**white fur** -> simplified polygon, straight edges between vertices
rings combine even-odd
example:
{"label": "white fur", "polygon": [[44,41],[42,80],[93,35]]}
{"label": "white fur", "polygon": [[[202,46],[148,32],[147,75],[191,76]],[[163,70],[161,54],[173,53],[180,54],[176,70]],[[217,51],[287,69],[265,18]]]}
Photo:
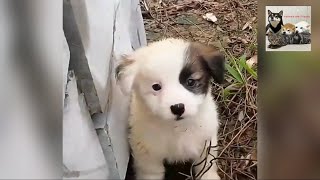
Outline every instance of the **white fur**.
{"label": "white fur", "polygon": [[308,32],[311,33],[311,26],[308,22],[304,21],[301,21],[295,24],[296,28],[296,32],[300,33],[304,32]]}
{"label": "white fur", "polygon": [[[198,161],[205,157],[200,157],[206,142],[211,140],[212,146],[217,145],[218,117],[215,103],[210,92],[206,95],[196,95],[184,88],[179,82],[179,75],[183,65],[187,49],[190,44],[186,41],[175,39],[167,39],[162,41],[151,44],[149,46],[139,49],[126,58],[136,61],[125,69],[123,73],[126,78],[120,80],[120,85],[125,83],[126,92],[131,92],[131,98],[129,123],[131,128],[130,133],[129,140],[133,153],[137,179],[163,179],[164,175],[164,171],[163,160],[165,159],[170,162],[183,161],[194,159]],[[171,113],[170,106],[182,102],[185,106],[184,119],[178,121],[174,120],[175,116]],[[201,179],[220,179],[216,171],[218,170],[215,163],[211,168]],[[159,91],[154,91],[151,86],[155,83],[159,83],[163,88]],[[216,155],[215,151],[212,149],[211,153]],[[208,162],[212,159],[208,157]]]}

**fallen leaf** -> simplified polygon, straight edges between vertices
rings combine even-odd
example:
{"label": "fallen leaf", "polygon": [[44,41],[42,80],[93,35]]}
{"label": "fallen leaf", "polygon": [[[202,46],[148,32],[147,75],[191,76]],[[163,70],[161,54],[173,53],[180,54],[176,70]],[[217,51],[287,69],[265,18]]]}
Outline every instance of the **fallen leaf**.
{"label": "fallen leaf", "polygon": [[242,30],[244,30],[249,27],[251,22],[247,22],[243,27]]}
{"label": "fallen leaf", "polygon": [[249,67],[251,67],[256,64],[257,64],[258,58],[257,60],[257,55],[252,56],[249,60],[246,61],[246,62]]}
{"label": "fallen leaf", "polygon": [[223,30],[218,26],[217,25],[217,30],[223,32],[225,31]]}
{"label": "fallen leaf", "polygon": [[249,158],[250,160],[252,155],[250,154],[248,154],[245,159],[248,159],[245,161],[245,165],[248,166],[249,162]]}
{"label": "fallen leaf", "polygon": [[244,118],[244,113],[245,112],[241,111],[240,112],[238,115],[238,121],[240,121],[241,122]]}
{"label": "fallen leaf", "polygon": [[176,23],[183,25],[190,25],[199,24],[199,22],[196,16],[192,15],[182,15],[176,18]]}
{"label": "fallen leaf", "polygon": [[214,15],[212,14],[214,13],[205,13],[207,14],[203,15],[203,18],[208,21],[212,22],[216,22],[217,21],[217,17]]}
{"label": "fallen leaf", "polygon": [[246,39],[239,37],[238,38],[242,43],[247,44],[248,42]]}

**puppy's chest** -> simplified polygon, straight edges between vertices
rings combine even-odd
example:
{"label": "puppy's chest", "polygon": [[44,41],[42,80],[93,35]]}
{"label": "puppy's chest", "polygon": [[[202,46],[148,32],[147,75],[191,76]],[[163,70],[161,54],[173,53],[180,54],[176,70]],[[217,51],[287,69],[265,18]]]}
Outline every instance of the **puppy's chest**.
{"label": "puppy's chest", "polygon": [[178,136],[177,134],[176,137],[178,138],[173,138],[170,142],[168,149],[169,154],[168,155],[167,160],[170,161],[180,160],[184,161],[185,160],[198,158],[205,144],[204,144],[206,140],[209,140],[209,137],[204,135],[199,129],[198,129],[194,131],[190,130],[188,133],[188,129],[186,132],[179,132]]}
{"label": "puppy's chest", "polygon": [[166,132],[163,132],[162,136],[156,136],[158,137],[156,142],[159,142],[159,149],[154,149],[160,154],[169,162],[182,161],[186,161],[192,159],[198,158],[204,146],[205,141],[211,137],[208,134],[204,133],[204,130],[200,128],[192,128],[176,127]]}

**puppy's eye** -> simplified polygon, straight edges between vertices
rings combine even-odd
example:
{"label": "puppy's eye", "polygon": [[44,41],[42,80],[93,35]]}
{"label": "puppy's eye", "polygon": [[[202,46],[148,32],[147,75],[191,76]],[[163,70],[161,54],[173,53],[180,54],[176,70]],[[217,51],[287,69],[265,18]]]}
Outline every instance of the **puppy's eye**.
{"label": "puppy's eye", "polygon": [[153,90],[157,91],[161,90],[161,85],[159,84],[153,84],[152,86]]}
{"label": "puppy's eye", "polygon": [[286,30],[289,32],[291,30]]}
{"label": "puppy's eye", "polygon": [[196,84],[196,80],[192,79],[188,79],[186,83],[186,85],[190,87],[194,87]]}
{"label": "puppy's eye", "polygon": [[303,27],[300,27],[300,29],[303,29]]}
{"label": "puppy's eye", "polygon": [[296,28],[298,28],[297,25]]}

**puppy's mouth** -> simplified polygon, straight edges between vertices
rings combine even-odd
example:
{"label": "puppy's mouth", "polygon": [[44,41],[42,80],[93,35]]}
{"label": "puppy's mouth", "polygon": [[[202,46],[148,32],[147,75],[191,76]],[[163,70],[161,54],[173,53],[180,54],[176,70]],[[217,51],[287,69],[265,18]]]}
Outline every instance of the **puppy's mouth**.
{"label": "puppy's mouth", "polygon": [[181,120],[185,118],[181,116],[177,116],[175,119],[176,121],[180,121]]}

